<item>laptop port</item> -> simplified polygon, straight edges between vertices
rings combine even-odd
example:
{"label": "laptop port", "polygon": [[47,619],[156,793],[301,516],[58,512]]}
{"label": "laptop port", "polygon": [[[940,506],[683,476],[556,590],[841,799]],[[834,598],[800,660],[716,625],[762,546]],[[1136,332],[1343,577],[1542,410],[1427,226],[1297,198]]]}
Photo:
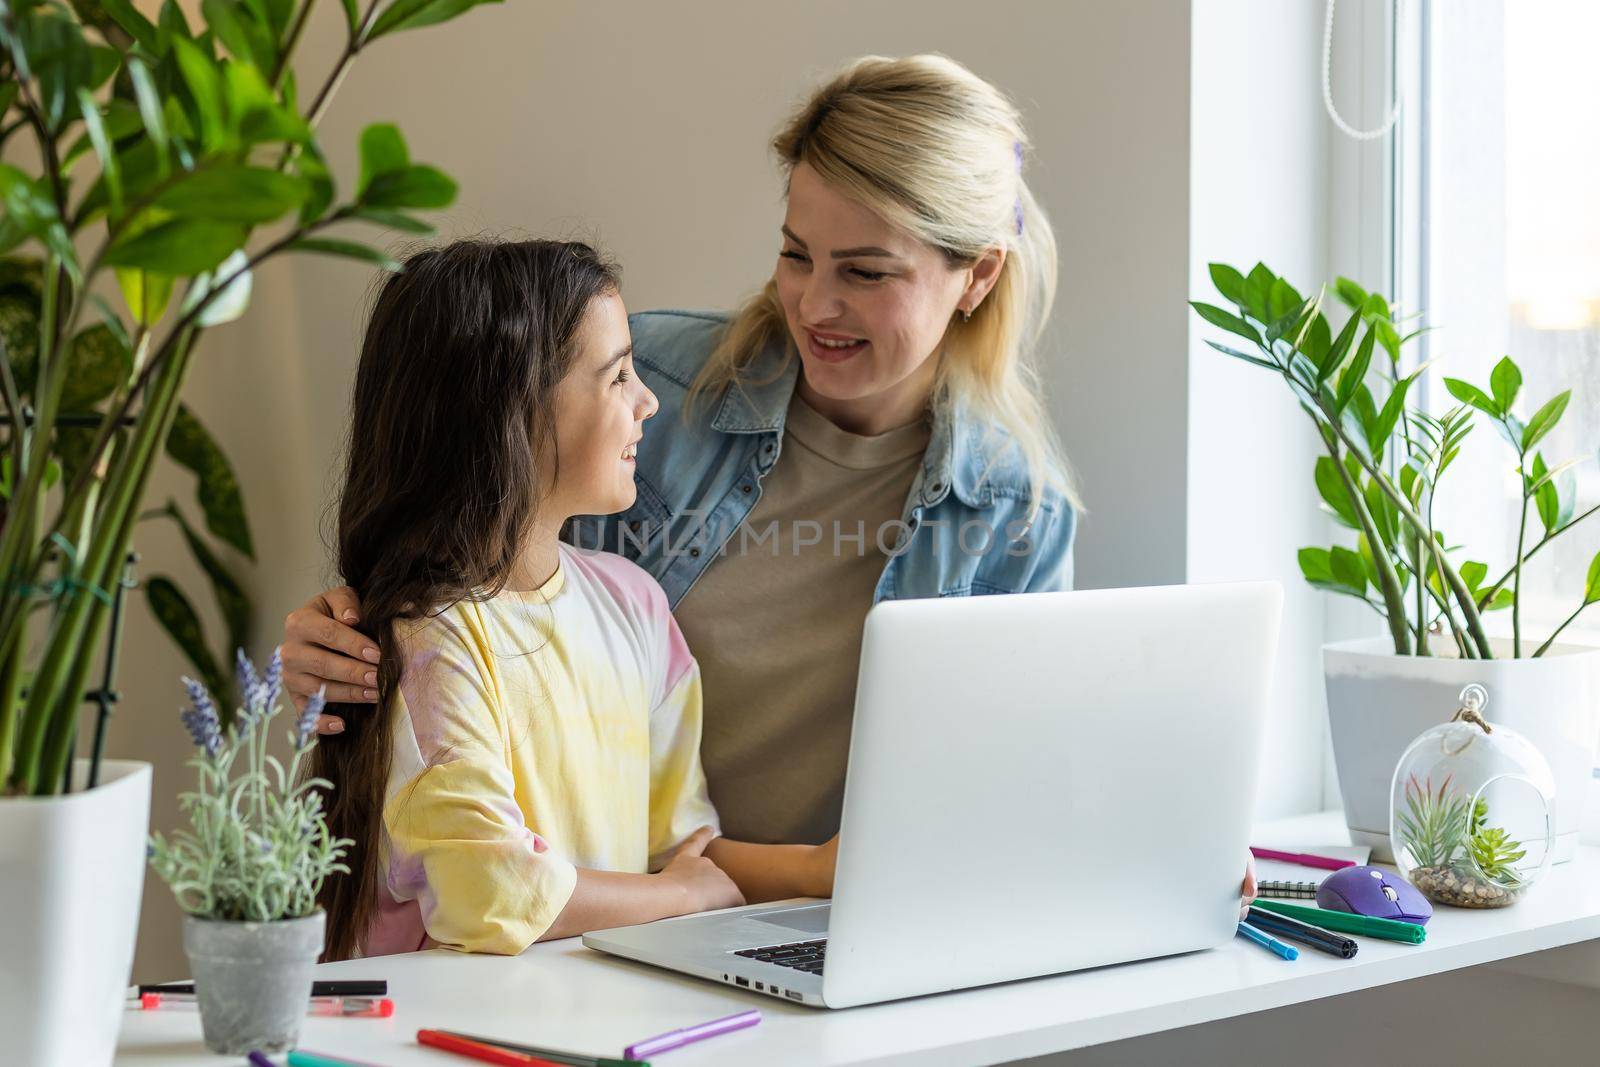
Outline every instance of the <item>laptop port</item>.
{"label": "laptop port", "polygon": [[764,991],[765,988],[763,982],[758,981],[753,984],[756,991]]}
{"label": "laptop port", "polygon": [[802,995],[798,991],[789,990],[785,991],[785,995],[788,999],[799,1001],[803,999]]}
{"label": "laptop port", "polygon": [[735,981],[737,985],[748,988],[750,985],[750,981],[743,977],[736,976]]}

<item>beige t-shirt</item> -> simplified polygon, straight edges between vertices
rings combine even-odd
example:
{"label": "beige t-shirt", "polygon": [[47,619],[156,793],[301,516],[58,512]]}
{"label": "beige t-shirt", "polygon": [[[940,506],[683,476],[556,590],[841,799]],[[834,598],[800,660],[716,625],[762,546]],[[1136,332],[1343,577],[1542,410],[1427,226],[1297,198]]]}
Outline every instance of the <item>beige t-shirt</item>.
{"label": "beige t-shirt", "polygon": [[802,401],[797,393],[789,405],[780,460],[762,483],[761,496],[751,514],[676,607],[676,619],[700,665],[704,696],[702,761],[724,834],[733,839],[765,843],[822,843],[838,831],[864,620],[896,537],[905,503],[931,434],[926,420],[870,438],[843,431]]}

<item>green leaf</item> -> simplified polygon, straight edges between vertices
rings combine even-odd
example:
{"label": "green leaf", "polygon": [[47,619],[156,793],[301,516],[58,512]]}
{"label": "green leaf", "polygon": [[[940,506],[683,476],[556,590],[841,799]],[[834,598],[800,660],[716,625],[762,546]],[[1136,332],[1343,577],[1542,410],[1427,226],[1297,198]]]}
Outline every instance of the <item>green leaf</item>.
{"label": "green leaf", "polygon": [[276,59],[276,51],[272,37],[250,12],[232,0],[203,0],[202,9],[209,27],[227,51],[240,61],[270,70]]}
{"label": "green leaf", "polygon": [[334,199],[335,191],[332,175],[316,143],[313,139],[305,144],[295,164],[296,172],[307,185],[308,195],[301,208],[299,222],[306,223],[320,219]]}
{"label": "green leaf", "polygon": [[1277,276],[1262,263],[1258,262],[1246,277],[1243,292],[1244,300],[1242,306],[1246,313],[1262,322],[1269,322],[1268,307],[1268,297]]}
{"label": "green leaf", "polygon": [[1354,311],[1359,312],[1367,302],[1368,294],[1364,288],[1350,279],[1340,276],[1335,283],[1335,291],[1341,300]]}
{"label": "green leaf", "polygon": [[1512,607],[1516,599],[1514,591],[1509,588],[1500,588],[1489,604],[1484,607],[1484,611],[1495,611],[1502,610]]}
{"label": "green leaf", "polygon": [[1386,444],[1391,438],[1403,412],[1406,395],[1417,375],[1413,374],[1396,383],[1374,423],[1372,437],[1368,440],[1374,455],[1381,455]]}
{"label": "green leaf", "polygon": [[273,221],[301,204],[307,195],[306,185],[296,177],[264,168],[239,165],[222,165],[192,172],[161,194],[157,201],[159,206],[178,214],[197,218],[252,225]]}
{"label": "green leaf", "polygon": [[315,238],[302,238],[286,246],[291,250],[307,251],[356,259],[374,264],[387,271],[398,272],[402,269],[402,265],[382,251],[350,241]]}
{"label": "green leaf", "polygon": [[1399,361],[1401,340],[1392,323],[1384,319],[1377,319],[1373,323],[1377,340],[1389,357],[1392,365],[1397,365]]}
{"label": "green leaf", "polygon": [[1586,581],[1584,603],[1586,604],[1600,601],[1600,553],[1597,553],[1589,567]]}
{"label": "green leaf", "polygon": [[444,208],[454,201],[457,190],[456,183],[437,168],[425,165],[414,165],[401,172],[384,174],[375,177],[359,200],[365,207],[413,209]]}
{"label": "green leaf", "polygon": [[174,276],[192,276],[212,269],[245,243],[247,232],[244,226],[215,220],[177,218],[119,241],[106,252],[105,263],[110,266],[136,268]]}
{"label": "green leaf", "polygon": [[84,413],[113,392],[131,371],[131,354],[108,326],[100,324],[80,332],[73,340],[70,350],[68,369],[60,400],[60,410],[69,413]]}
{"label": "green leaf", "polygon": [[188,408],[180,404],[166,446],[166,451],[173,460],[195,474],[198,480],[197,497],[203,511],[207,530],[249,558],[254,559],[253,543],[245,513],[243,500],[232,468],[221,449]]}
{"label": "green leaf", "polygon": [[252,604],[237,579],[192,527],[173,501],[169,501],[165,513],[177,524],[190,551],[212,584],[213,592],[228,631],[227,648],[248,648]]}
{"label": "green leaf", "polygon": [[1341,546],[1331,548],[1330,563],[1334,581],[1350,590],[1357,595],[1365,595],[1367,584],[1366,572],[1359,553]]}
{"label": "green leaf", "polygon": [[1491,373],[1490,383],[1494,401],[1502,413],[1510,412],[1523,380],[1520,370],[1510,357],[1506,356],[1499,361]]}
{"label": "green leaf", "polygon": [[1273,280],[1267,295],[1267,321],[1273,321],[1282,318],[1299,309],[1307,302],[1287,281],[1280,277]]}
{"label": "green leaf", "polygon": [[4,228],[12,231],[5,241],[0,241],[0,252],[7,251],[28,237],[38,240],[61,259],[76,275],[77,271],[76,255],[69,236],[57,213],[53,199],[42,180],[36,181],[14,166],[0,162],[0,202],[5,208]]}
{"label": "green leaf", "polygon": [[1501,414],[1493,399],[1480,389],[1462,380],[1446,377],[1444,381],[1447,391],[1458,400],[1497,419]]}
{"label": "green leaf", "polygon": [[1307,581],[1328,583],[1332,583],[1332,570],[1329,550],[1320,548],[1306,547],[1299,550],[1297,556],[1302,573]]}
{"label": "green leaf", "polygon": [[1336,395],[1336,409],[1342,413],[1363,383],[1371,361],[1375,339],[1374,329],[1370,325],[1356,349],[1355,356],[1341,373]]}
{"label": "green leaf", "polygon": [[180,70],[194,100],[200,120],[203,143],[209,150],[221,150],[229,147],[223,119],[222,96],[222,83],[214,61],[193,42],[180,37],[172,42]]}
{"label": "green leaf", "polygon": [[154,53],[158,52],[158,35],[155,25],[136,10],[130,0],[100,0],[100,6],[111,19],[132,37],[135,42],[148,52]]}
{"label": "green leaf", "polygon": [[396,0],[374,23],[367,37],[367,41],[372,41],[392,32],[419,28],[449,20],[480,4],[501,2],[499,0]]}
{"label": "green leaf", "polygon": [[92,143],[101,163],[102,171],[108,186],[114,211],[120,214],[122,199],[122,182],[116,154],[99,108],[90,92],[85,88],[79,88],[78,93],[79,110],[84,122],[88,138]]}
{"label": "green leaf", "polygon": [[1212,305],[1191,301],[1191,307],[1205,320],[1213,325],[1250,340],[1259,347],[1263,347],[1262,338],[1251,325],[1241,318],[1221,308]]}
{"label": "green leaf", "polygon": [[202,626],[190,603],[169,577],[158,575],[147,580],[144,585],[148,604],[157,621],[183,652],[211,693],[227,693],[227,682],[207,646]]}
{"label": "green leaf", "polygon": [[1347,321],[1318,365],[1317,372],[1317,381],[1326,381],[1344,360],[1350,349],[1361,323],[1360,315],[1352,314]]}
{"label": "green leaf", "polygon": [[1560,508],[1559,492],[1555,483],[1550,477],[1542,453],[1537,453],[1531,466],[1525,491],[1533,496],[1537,513],[1544,531],[1548,534],[1557,525]]}
{"label": "green leaf", "polygon": [[1334,460],[1328,456],[1320,456],[1315,463],[1315,484],[1322,498],[1338,521],[1349,528],[1359,528],[1360,524],[1355,507],[1341,480]]}
{"label": "green leaf", "polygon": [[1301,336],[1297,349],[1307,357],[1314,368],[1319,368],[1327,356],[1332,344],[1332,335],[1327,319],[1322,313],[1318,311],[1308,328]]}
{"label": "green leaf", "polygon": [[1459,566],[1458,573],[1470,592],[1477,593],[1487,574],[1488,568],[1486,563],[1478,561],[1466,561]]}
{"label": "green leaf", "polygon": [[1226,264],[1212,262],[1209,266],[1209,274],[1220,295],[1237,306],[1242,305],[1245,282],[1244,276],[1236,269]]}
{"label": "green leaf", "polygon": [[342,0],[349,34],[353,38],[359,26],[360,20],[360,14],[356,0]]}
{"label": "green leaf", "polygon": [[361,200],[367,190],[375,179],[381,176],[405,171],[410,165],[410,158],[402,135],[397,127],[391,124],[381,123],[369,125],[363,130],[360,140],[360,168],[357,189],[357,201]]}
{"label": "green leaf", "polygon": [[137,56],[129,56],[127,68],[144,128],[154,149],[159,177],[165,178],[169,171],[169,151],[168,136],[160,99],[149,70]]}
{"label": "green leaf", "polygon": [[1521,435],[1521,450],[1525,452],[1530,449],[1555,427],[1564,413],[1571,396],[1570,388],[1555,396],[1538,410],[1527,424]]}
{"label": "green leaf", "polygon": [[140,270],[118,269],[115,273],[125,301],[136,324],[149,327],[159,321],[167,306],[174,286],[174,280],[170,275],[158,274]]}

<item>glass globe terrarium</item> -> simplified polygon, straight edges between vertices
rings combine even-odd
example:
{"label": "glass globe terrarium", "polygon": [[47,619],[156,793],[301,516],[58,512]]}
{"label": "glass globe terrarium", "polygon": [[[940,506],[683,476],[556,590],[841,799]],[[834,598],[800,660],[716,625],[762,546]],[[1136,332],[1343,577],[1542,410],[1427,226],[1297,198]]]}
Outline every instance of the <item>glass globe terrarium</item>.
{"label": "glass globe terrarium", "polygon": [[1433,902],[1462,907],[1491,908],[1510,905],[1543,874],[1550,862],[1554,840],[1552,811],[1555,788],[1550,766],[1536,747],[1514,730],[1490,723],[1482,716],[1489,697],[1483,686],[1473,684],[1461,691],[1461,707],[1450,721],[1427,730],[1407,747],[1397,766],[1391,789],[1390,831],[1398,870]]}

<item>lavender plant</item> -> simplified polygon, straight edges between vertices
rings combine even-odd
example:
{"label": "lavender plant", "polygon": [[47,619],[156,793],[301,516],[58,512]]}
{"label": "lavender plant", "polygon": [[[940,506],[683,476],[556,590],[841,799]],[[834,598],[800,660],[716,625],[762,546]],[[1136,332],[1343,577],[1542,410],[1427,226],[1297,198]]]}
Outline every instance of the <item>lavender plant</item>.
{"label": "lavender plant", "polygon": [[293,754],[287,767],[267,750],[269,724],[278,713],[281,690],[281,650],[275,651],[264,674],[259,674],[241,648],[237,655],[237,686],[242,706],[226,721],[205,686],[188,676],[183,679],[189,702],[179,715],[198,751],[188,763],[198,771],[198,790],[181,794],[181,806],[190,818],[190,828],[150,838],[149,853],[152,867],[171,886],[184,912],[208,919],[259,922],[299,918],[313,913],[322,882],[332,873],[349,871],[341,861],[352,841],[331,837],[322,807],[322,790],[333,786],[320,777],[298,780],[301,763],[316,743],[315,722],[325,703],[321,692],[312,698],[288,732]]}

